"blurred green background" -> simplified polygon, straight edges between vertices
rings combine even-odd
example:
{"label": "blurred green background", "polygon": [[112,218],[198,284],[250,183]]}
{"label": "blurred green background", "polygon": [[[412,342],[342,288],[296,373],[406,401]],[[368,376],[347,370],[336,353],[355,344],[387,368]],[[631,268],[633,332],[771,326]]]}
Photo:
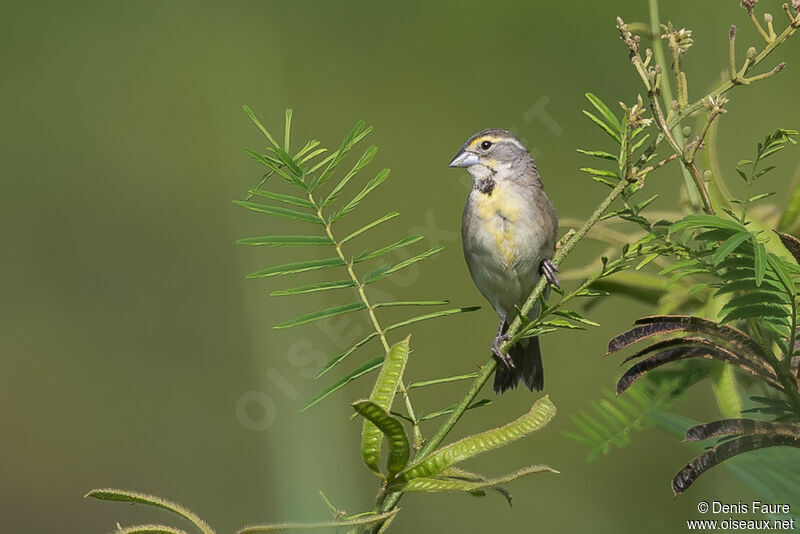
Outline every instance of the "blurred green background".
{"label": "blurred green background", "polygon": [[[381,148],[369,171],[392,167],[391,179],[345,225],[366,221],[394,208],[403,214],[362,243],[389,242],[409,232],[424,233],[447,250],[383,289],[399,298],[448,297],[457,305],[483,304],[482,311],[415,327],[409,381],[471,371],[485,360],[496,319],[467,276],[457,234],[467,189],[466,172],[445,166],[467,136],[487,126],[516,130],[534,150],[547,190],[562,217],[585,217],[607,190],[576,170],[588,163],[574,148],[605,148],[603,134],[581,115],[586,90],[610,102],[631,101],[640,88],[613,24],[616,14],[630,22],[647,20],[646,2],[319,2],[307,1],[4,2],[0,8],[0,166],[2,170],[2,371],[0,375],[0,529],[4,532],[108,532],[116,521],[172,520],[158,511],[81,499],[91,487],[113,486],[150,492],[187,504],[223,533],[252,522],[325,519],[328,513],[317,491],[351,514],[371,507],[377,480],[360,464],[358,422],[348,422],[349,401],[367,394],[369,378],[354,384],[302,416],[298,408],[324,384],[309,379],[309,368],[367,331],[359,316],[279,332],[269,329],[276,322],[345,300],[334,294],[272,299],[268,291],[316,279],[313,273],[288,279],[244,280],[246,272],[326,252],[237,247],[236,238],[294,231],[299,226],[231,206],[264,171],[242,149],[263,149],[264,140],[239,108],[247,103],[280,136],[285,106],[295,108],[294,146],[313,136],[334,147],[358,118],[376,127],[368,142]],[[586,449],[560,435],[571,426],[568,417],[615,383],[619,360],[603,359],[606,341],[648,309],[621,298],[608,300],[590,314],[604,326],[587,332],[558,333],[543,340],[548,391],[561,412],[545,431],[472,463],[474,469],[497,474],[542,461],[561,469],[562,475],[542,474],[513,484],[514,509],[498,497],[408,495],[394,529],[401,531],[681,532],[700,500],[745,501],[755,496],[724,467],[710,471],[681,498],[673,499],[667,482],[695,452],[657,429],[638,434],[629,448],[585,465]],[[728,113],[720,122],[720,155],[726,172],[774,127],[798,128],[799,39],[782,47],[763,70],[785,58],[790,67],[770,81],[734,91]],[[728,24],[738,23],[740,52],[760,42],[736,0],[700,2],[662,1],[662,18],[694,30],[695,44],[685,61],[694,98],[717,80],[727,64]],[[453,437],[511,420],[529,407],[533,397],[522,390],[495,399],[493,406],[467,414]],[[675,167],[651,175],[648,189],[662,194],[660,208],[673,207],[681,180]],[[769,188],[785,192],[797,167],[798,151],[787,149],[766,181]],[[429,411],[452,403],[467,387],[462,383],[420,393],[416,404]],[[718,415],[707,386],[700,386],[679,410],[700,420]],[[575,267],[597,251],[591,245],[569,259]],[[784,27],[779,1],[763,1],[769,8]],[[373,345],[352,360],[363,361],[379,350]]]}

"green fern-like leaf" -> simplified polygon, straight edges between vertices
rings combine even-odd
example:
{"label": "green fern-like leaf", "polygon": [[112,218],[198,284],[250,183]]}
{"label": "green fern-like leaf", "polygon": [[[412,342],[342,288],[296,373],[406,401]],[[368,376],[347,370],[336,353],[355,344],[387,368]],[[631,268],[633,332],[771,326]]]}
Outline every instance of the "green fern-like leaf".
{"label": "green fern-like leaf", "polygon": [[[401,308],[441,306],[449,302],[445,299],[434,300],[428,299],[396,300],[375,303],[368,301],[363,285],[376,283],[426,259],[443,250],[439,246],[420,252],[412,252],[407,258],[397,262],[370,266],[361,274],[361,265],[391,253],[410,248],[424,238],[420,235],[408,235],[372,250],[354,254],[343,248],[368,231],[396,217],[399,213],[391,212],[344,234],[339,232],[339,221],[350,216],[389,175],[389,169],[381,170],[347,198],[348,190],[354,186],[377,153],[377,147],[367,147],[351,167],[341,174],[346,158],[371,130],[360,120],[346,135],[335,152],[322,157],[326,150],[317,140],[308,141],[297,153],[290,153],[292,110],[286,110],[283,144],[279,145],[276,139],[246,106],[245,112],[267,139],[266,153],[247,150],[247,154],[270,170],[248,193],[247,199],[233,202],[238,206],[260,214],[315,224],[319,232],[316,236],[311,233],[249,237],[237,241],[241,245],[269,247],[295,247],[327,245],[335,249],[335,257],[298,261],[264,268],[249,274],[247,278],[264,278],[298,274],[325,269],[335,269],[346,274],[341,279],[334,281],[317,281],[271,291],[274,296],[289,296],[325,291],[339,293],[346,289],[354,290],[357,300],[333,305],[325,309],[309,311],[298,317],[280,322],[273,328],[284,329],[346,314],[367,312],[374,331],[341,353],[331,358],[317,376],[322,376],[344,362],[359,349],[378,337],[384,348],[388,347],[387,334],[420,322],[474,310],[474,307],[446,309],[410,317],[382,327],[376,312],[387,307]],[[304,409],[309,408],[358,377],[380,366],[383,360],[375,357],[347,372],[311,399]],[[267,178],[277,174],[303,194],[287,194],[266,189]],[[333,206],[342,201],[341,208]]]}
{"label": "green fern-like leaf", "polygon": [[631,443],[631,434],[635,431],[640,431],[653,425],[650,415],[670,409],[675,401],[674,388],[670,386],[660,386],[649,383],[638,383],[619,396],[608,390],[603,391],[604,398],[590,403],[590,411],[582,410],[569,417],[576,429],[562,433],[565,437],[585,445],[589,448],[586,461],[590,462],[601,454],[608,455],[613,447],[621,449]]}

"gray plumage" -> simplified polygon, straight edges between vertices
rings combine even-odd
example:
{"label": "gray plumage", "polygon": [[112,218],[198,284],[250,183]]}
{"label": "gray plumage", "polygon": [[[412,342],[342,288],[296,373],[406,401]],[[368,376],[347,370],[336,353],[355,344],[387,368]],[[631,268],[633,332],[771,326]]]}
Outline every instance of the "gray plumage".
{"label": "gray plumage", "polygon": [[494,390],[501,393],[516,386],[521,379],[530,390],[541,390],[543,386],[543,372],[538,338],[526,338],[513,347],[507,357],[497,351],[506,329],[516,315],[516,307],[521,307],[538,282],[543,262],[552,258],[557,237],[558,221],[554,207],[546,195],[534,162],[527,149],[517,137],[505,130],[489,129],[478,133],[467,140],[450,166],[464,166],[472,176],[474,185],[465,205],[462,221],[462,241],[466,262],[471,276],[477,287],[494,308],[502,320],[492,349],[500,360],[495,377]]}

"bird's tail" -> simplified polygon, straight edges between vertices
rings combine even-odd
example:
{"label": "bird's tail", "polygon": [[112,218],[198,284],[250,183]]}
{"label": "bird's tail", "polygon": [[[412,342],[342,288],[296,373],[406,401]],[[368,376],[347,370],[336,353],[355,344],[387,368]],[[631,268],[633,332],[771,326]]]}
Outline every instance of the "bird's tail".
{"label": "bird's tail", "polygon": [[498,363],[495,374],[493,388],[496,393],[502,393],[510,389],[516,388],[520,380],[532,391],[541,391],[543,387],[544,373],[539,341],[538,336],[522,340],[510,349],[509,354],[514,364],[514,369],[508,369],[502,362]]}

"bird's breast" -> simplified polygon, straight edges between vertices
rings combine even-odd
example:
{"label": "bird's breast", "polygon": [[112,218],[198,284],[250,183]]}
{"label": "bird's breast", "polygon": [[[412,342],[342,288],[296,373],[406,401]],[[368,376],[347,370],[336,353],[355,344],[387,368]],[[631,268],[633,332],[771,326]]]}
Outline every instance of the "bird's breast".
{"label": "bird's breast", "polygon": [[521,242],[521,235],[526,229],[519,224],[524,207],[522,198],[510,186],[499,182],[487,193],[476,190],[471,194],[470,203],[476,220],[473,226],[478,247],[484,249],[499,259],[505,269],[514,262],[520,251]]}

